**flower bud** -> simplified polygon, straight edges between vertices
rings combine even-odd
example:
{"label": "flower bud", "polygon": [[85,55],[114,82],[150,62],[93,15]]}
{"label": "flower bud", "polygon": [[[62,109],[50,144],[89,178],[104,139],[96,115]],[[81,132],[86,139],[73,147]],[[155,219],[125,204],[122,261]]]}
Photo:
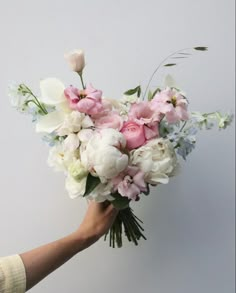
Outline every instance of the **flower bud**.
{"label": "flower bud", "polygon": [[74,50],[64,55],[64,56],[72,70],[78,73],[82,73],[83,70],[85,66],[85,59],[84,54],[82,50]]}
{"label": "flower bud", "polygon": [[74,179],[79,180],[80,180],[88,175],[88,172],[84,167],[80,161],[81,160],[76,160],[78,161],[73,162],[69,167],[68,169],[69,173]]}

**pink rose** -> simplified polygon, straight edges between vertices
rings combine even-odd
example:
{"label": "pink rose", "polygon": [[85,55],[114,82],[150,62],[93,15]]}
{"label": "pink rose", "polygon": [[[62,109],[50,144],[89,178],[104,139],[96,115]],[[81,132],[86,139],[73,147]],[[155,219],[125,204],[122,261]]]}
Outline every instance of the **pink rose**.
{"label": "pink rose", "polygon": [[144,125],[144,132],[146,140],[148,140],[159,136],[159,121],[162,119],[161,114],[159,111],[155,111],[151,109],[151,106],[150,102],[140,102],[138,103],[133,103],[131,107],[128,115],[130,120],[133,121],[138,124],[143,125]]}
{"label": "pink rose", "polygon": [[121,130],[121,129],[123,125],[123,120],[121,116],[118,113],[114,112],[110,112],[109,114],[105,113],[105,116],[102,116],[97,119],[95,119],[95,126],[98,128],[111,128],[119,130]]}
{"label": "pink rose", "polygon": [[126,145],[129,150],[142,146],[146,141],[144,129],[144,126],[131,121],[127,121],[129,122],[124,123],[123,128],[122,126],[121,133],[125,136],[127,144],[128,145]]}
{"label": "pink rose", "polygon": [[139,200],[139,196],[141,192],[146,192],[147,190],[147,185],[144,180],[144,174],[138,167],[134,166],[128,166],[125,170],[112,180],[113,186],[114,191],[118,191],[121,196],[126,197],[127,197],[132,200]]}
{"label": "pink rose", "polygon": [[166,120],[170,123],[175,123],[180,121],[181,120],[187,120],[189,119],[189,115],[187,109],[188,103],[186,99],[179,92],[174,89],[168,88],[166,88],[166,89],[156,94],[152,101],[151,102],[151,108],[153,109],[157,109],[163,114],[166,116]]}

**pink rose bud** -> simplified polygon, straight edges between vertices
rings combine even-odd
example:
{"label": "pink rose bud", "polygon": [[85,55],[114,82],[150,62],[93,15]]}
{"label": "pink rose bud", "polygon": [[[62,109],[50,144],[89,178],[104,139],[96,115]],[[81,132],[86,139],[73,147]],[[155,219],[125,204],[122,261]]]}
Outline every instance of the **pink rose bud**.
{"label": "pink rose bud", "polygon": [[82,50],[74,50],[64,55],[64,56],[72,70],[78,73],[82,73],[83,70],[85,66],[85,61],[84,54]]}
{"label": "pink rose bud", "polygon": [[126,145],[129,150],[131,150],[141,146],[146,142],[145,134],[143,125],[140,125],[134,122],[129,121],[125,123],[124,122],[123,128],[122,126],[121,133],[125,136],[127,144],[128,145]]}

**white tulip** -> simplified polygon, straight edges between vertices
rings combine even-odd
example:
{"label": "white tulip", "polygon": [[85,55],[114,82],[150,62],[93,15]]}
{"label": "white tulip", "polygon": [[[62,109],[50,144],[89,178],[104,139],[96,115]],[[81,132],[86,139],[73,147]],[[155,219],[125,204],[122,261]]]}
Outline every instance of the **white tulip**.
{"label": "white tulip", "polygon": [[82,73],[83,70],[85,66],[85,61],[84,52],[81,50],[75,50],[68,53],[64,56],[72,70],[78,73]]}

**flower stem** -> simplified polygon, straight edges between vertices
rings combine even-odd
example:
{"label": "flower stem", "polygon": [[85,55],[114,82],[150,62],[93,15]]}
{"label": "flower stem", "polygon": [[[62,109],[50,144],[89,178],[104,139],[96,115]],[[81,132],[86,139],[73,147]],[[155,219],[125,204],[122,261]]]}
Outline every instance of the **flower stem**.
{"label": "flower stem", "polygon": [[84,83],[83,78],[82,72],[77,73],[79,74],[81,82],[83,89],[84,91],[85,89],[86,88]]}
{"label": "flower stem", "polygon": [[149,87],[153,78],[162,65],[170,58],[174,56],[175,54],[182,53],[184,51],[188,50],[192,50],[192,48],[183,48],[185,49],[178,50],[173,53],[172,53],[169,55],[162,61],[161,62],[154,71],[151,76],[146,87],[145,91],[143,95],[143,100],[144,100],[147,93]]}

